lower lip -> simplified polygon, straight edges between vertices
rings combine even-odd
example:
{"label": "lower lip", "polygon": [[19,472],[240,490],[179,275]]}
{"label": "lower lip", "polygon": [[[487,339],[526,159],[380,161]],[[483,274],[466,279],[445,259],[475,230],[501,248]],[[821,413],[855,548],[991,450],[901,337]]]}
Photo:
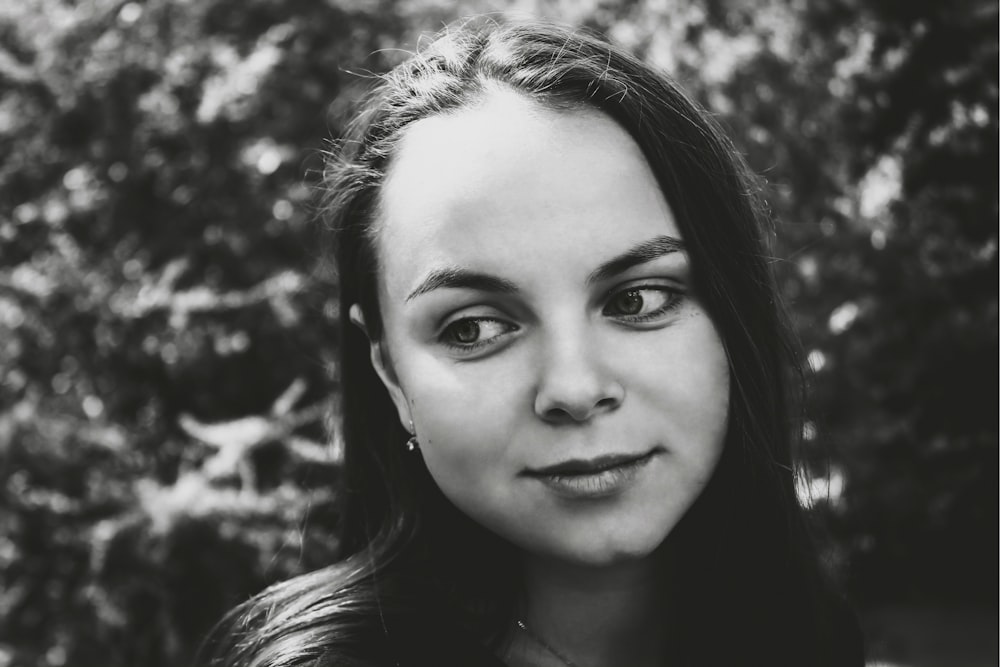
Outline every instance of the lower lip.
{"label": "lower lip", "polygon": [[655,451],[645,456],[613,467],[589,474],[572,474],[532,475],[538,480],[562,497],[573,499],[599,499],[620,494],[632,484],[641,471],[654,457]]}

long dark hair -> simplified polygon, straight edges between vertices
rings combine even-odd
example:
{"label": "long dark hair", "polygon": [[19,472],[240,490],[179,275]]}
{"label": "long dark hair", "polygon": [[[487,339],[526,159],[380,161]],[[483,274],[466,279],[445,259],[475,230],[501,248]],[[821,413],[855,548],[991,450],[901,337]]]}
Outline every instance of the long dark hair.
{"label": "long dark hair", "polygon": [[518,600],[518,576],[511,546],[466,517],[443,497],[420,460],[402,447],[408,436],[369,360],[369,340],[360,330],[347,324],[350,305],[360,304],[371,337],[381,336],[375,243],[380,188],[400,137],[414,121],[476,103],[488,86],[505,86],[551,109],[596,108],[620,124],[642,149],[674,213],[689,254],[697,290],[725,345],[731,372],[729,431],[720,463],[706,489],[668,538],[669,568],[677,572],[670,587],[679,615],[675,631],[684,638],[690,663],[738,665],[833,664],[838,638],[833,609],[795,494],[792,442],[798,430],[794,399],[801,382],[770,267],[769,230],[755,184],[738,152],[712,119],[666,77],[595,35],[542,23],[500,23],[490,20],[449,28],[418,53],[381,78],[328,162],[325,207],[338,268],[343,333],[341,351],[343,435],[345,444],[343,545],[349,557],[337,565],[275,586],[233,611],[216,647],[216,664],[283,666],[392,663],[400,658],[392,649],[411,621],[428,617],[487,647],[503,640]]}

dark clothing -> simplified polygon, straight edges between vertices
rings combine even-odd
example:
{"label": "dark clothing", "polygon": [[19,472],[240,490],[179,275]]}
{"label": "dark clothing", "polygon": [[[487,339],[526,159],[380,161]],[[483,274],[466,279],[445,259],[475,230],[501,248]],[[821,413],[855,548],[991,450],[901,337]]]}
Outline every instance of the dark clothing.
{"label": "dark clothing", "polygon": [[[398,667],[507,667],[490,650],[445,619],[425,618],[393,624],[386,642],[392,645],[389,666]],[[856,616],[846,605],[838,605],[833,618],[832,636],[837,637],[835,651],[826,664],[830,667],[865,667],[863,638]],[[776,663],[740,662],[740,656],[736,655],[733,662],[729,662],[725,665],[702,665],[695,656],[691,664],[700,667],[779,667]],[[788,663],[786,667],[804,667],[805,663],[798,662]]]}
{"label": "dark clothing", "polygon": [[492,652],[462,629],[455,627],[444,619],[424,618],[418,622],[401,624],[391,633],[396,635],[393,642],[395,665],[399,667],[507,667]]}

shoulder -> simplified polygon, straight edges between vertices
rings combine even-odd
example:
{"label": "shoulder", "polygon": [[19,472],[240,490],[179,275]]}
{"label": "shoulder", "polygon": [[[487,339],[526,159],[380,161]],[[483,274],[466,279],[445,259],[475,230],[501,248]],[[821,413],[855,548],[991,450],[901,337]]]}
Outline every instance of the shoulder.
{"label": "shoulder", "polygon": [[278,583],[234,609],[213,634],[208,659],[199,663],[207,667],[411,667],[431,664],[443,666],[504,667],[482,645],[444,615],[423,595],[417,596],[395,576],[386,573],[374,574],[362,563],[349,559],[338,564]]}
{"label": "shoulder", "polygon": [[349,560],[277,583],[231,610],[216,627],[206,642],[199,665],[206,667],[324,667],[335,665],[349,667],[377,667],[386,663],[375,649],[380,645],[372,636],[378,615],[376,597],[362,567]]}

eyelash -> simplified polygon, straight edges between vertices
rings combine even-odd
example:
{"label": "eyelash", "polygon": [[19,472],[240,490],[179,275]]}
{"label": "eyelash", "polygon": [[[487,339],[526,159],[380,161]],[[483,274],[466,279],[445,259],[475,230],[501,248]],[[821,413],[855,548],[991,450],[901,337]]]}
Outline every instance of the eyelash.
{"label": "eyelash", "polygon": [[[679,307],[683,302],[684,294],[679,290],[660,285],[634,285],[622,289],[618,289],[609,293],[602,314],[610,315],[619,320],[632,323],[646,323],[654,320]],[[447,325],[439,336],[439,341],[447,347],[463,352],[473,352],[490,345],[500,338],[511,332],[517,331],[519,327],[501,319],[489,317],[466,317],[452,321]],[[656,292],[664,294],[667,299],[666,303],[652,312],[641,315],[612,315],[607,312],[611,304],[618,297],[629,292]],[[491,337],[469,343],[457,343],[449,335],[455,332],[457,327],[467,323],[495,323],[500,325],[506,330]]]}
{"label": "eyelash", "polygon": [[[497,339],[511,332],[516,331],[518,327],[500,319],[488,317],[466,317],[454,321],[448,324],[442,332],[439,337],[440,342],[446,346],[453,349],[465,352],[472,352],[491,344]],[[459,343],[449,339],[449,332],[455,332],[458,326],[470,322],[478,324],[485,322],[489,322],[496,323],[502,326],[505,330],[504,332],[472,343]]]}
{"label": "eyelash", "polygon": [[632,323],[643,323],[652,321],[679,307],[683,302],[685,294],[677,289],[661,285],[632,285],[609,293],[605,306],[601,313],[611,315],[607,311],[615,299],[630,292],[656,292],[662,294],[667,300],[665,304],[651,312],[641,315],[631,315],[625,314],[614,316],[619,319]]}

